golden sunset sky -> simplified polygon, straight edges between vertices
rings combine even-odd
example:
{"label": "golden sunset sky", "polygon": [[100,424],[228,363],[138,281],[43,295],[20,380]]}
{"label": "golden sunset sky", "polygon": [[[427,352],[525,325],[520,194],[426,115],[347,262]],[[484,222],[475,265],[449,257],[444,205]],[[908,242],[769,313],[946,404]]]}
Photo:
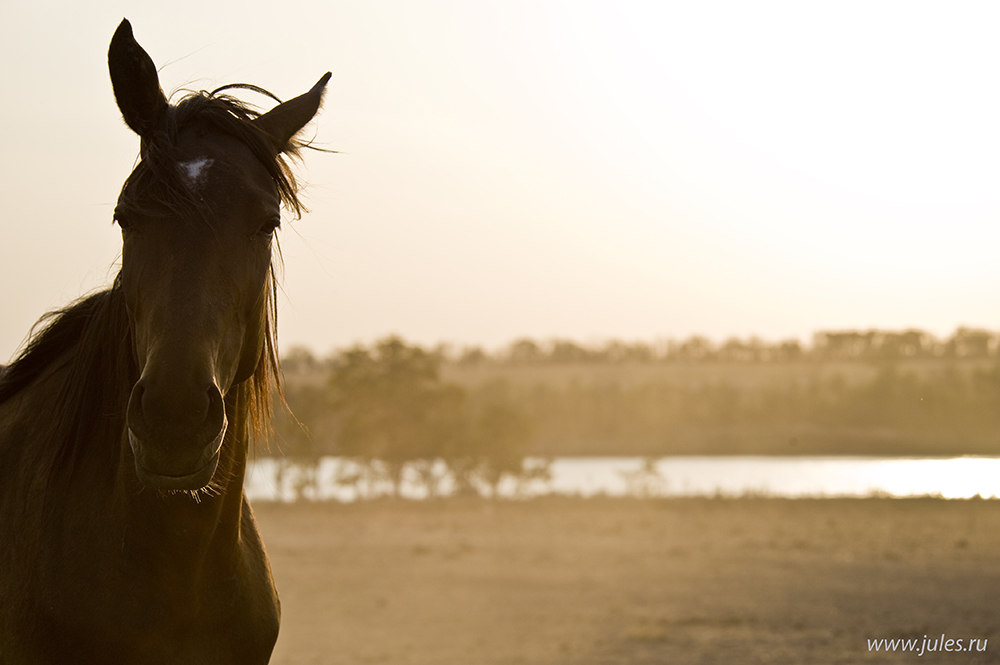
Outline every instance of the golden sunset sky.
{"label": "golden sunset sky", "polygon": [[319,144],[341,154],[308,153],[303,170],[311,213],[281,231],[286,273],[279,320],[282,348],[304,343],[319,352],[396,332],[415,342],[501,345],[517,337],[646,340],[693,335],[807,339],[815,329],[919,327],[943,336],[959,325],[1000,327],[1000,5],[981,3],[855,2],[336,2],[116,2],[18,3],[5,8],[0,51],[3,229],[0,364],[14,353],[40,314],[110,282],[116,269],[121,234],[111,223],[114,200],[135,159],[139,143],[119,118],[107,73],[107,44],[123,15],[159,67],[164,90],[210,89],[231,81],[259,84],[286,99],[305,91],[327,70],[334,72],[323,110],[310,129]]}

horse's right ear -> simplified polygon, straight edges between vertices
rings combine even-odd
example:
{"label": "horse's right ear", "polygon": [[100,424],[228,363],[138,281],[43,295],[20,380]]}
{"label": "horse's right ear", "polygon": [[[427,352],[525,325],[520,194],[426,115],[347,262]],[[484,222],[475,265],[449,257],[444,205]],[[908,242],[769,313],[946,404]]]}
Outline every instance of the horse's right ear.
{"label": "horse's right ear", "polygon": [[286,151],[292,138],[310,121],[317,112],[321,104],[325,88],[332,75],[327,71],[308,92],[278,105],[266,113],[257,118],[254,122],[270,139],[272,150],[276,154]]}
{"label": "horse's right ear", "polygon": [[130,128],[142,137],[146,136],[156,128],[169,105],[159,84],[156,68],[151,58],[134,39],[131,25],[127,19],[123,19],[111,40],[108,56],[109,69],[116,101],[125,121]]}

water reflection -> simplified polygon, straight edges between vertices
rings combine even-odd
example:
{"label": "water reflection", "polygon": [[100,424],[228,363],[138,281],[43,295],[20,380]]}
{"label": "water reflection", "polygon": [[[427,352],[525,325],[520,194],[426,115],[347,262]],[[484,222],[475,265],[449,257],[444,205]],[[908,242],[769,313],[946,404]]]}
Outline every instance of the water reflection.
{"label": "water reflection", "polygon": [[[894,497],[936,496],[948,499],[993,498],[1000,496],[1000,458],[986,457],[937,458],[749,457],[673,457],[654,459],[631,457],[565,458],[533,461],[536,472],[519,478],[507,477],[497,486],[497,495],[507,498],[522,498],[546,494],[666,497],[721,496],[764,496],[792,498],[889,496]],[[345,502],[393,494],[412,499],[451,495],[459,490],[443,462],[407,467],[397,489],[384,477],[377,464],[367,467],[347,458],[325,457],[313,463],[267,457],[252,462],[245,487],[251,501],[337,500]],[[492,489],[478,485],[471,489],[488,496]]]}

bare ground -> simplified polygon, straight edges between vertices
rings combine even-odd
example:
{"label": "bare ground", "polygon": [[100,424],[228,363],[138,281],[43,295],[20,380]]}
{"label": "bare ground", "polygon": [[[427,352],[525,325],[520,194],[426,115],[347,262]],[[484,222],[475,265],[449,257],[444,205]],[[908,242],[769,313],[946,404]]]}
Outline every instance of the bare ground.
{"label": "bare ground", "polygon": [[[680,663],[1000,663],[1000,501],[703,499],[659,500],[543,498],[525,502],[450,499],[430,502],[382,501],[354,504],[255,505],[284,607],[281,632],[271,663],[278,665],[387,663],[430,665]],[[987,640],[987,650],[957,653],[869,652],[868,639],[938,637]]]}

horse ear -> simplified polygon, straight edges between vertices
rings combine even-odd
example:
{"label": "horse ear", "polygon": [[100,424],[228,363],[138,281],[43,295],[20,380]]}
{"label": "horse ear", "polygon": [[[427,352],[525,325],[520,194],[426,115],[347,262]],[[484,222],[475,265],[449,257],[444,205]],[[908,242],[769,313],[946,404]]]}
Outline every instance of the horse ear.
{"label": "horse ear", "polygon": [[311,120],[318,110],[321,103],[325,87],[332,75],[328,71],[308,92],[295,98],[280,104],[255,120],[256,125],[270,138],[272,148],[277,155],[287,149],[289,141]]}
{"label": "horse ear", "polygon": [[156,68],[151,58],[134,39],[131,25],[127,19],[123,19],[111,41],[108,54],[108,64],[116,101],[126,123],[130,128],[143,138],[155,129],[169,105],[159,84]]}

